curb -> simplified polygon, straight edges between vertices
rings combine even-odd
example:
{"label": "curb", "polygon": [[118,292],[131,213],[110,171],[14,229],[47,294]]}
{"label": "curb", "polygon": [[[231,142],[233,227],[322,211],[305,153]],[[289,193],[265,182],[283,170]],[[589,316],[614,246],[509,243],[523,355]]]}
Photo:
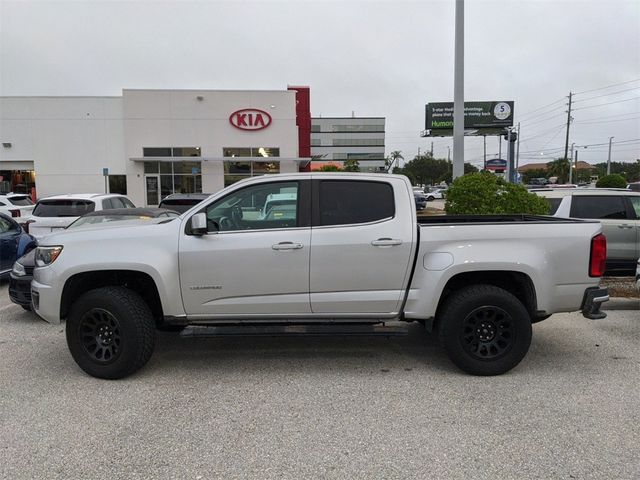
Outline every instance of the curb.
{"label": "curb", "polygon": [[640,298],[611,297],[609,301],[604,303],[602,306],[602,310],[640,310]]}

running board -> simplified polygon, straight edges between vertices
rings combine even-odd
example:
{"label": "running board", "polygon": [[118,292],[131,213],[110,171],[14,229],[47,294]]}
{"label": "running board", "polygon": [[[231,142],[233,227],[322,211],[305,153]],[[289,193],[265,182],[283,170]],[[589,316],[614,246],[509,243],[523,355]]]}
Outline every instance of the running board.
{"label": "running board", "polygon": [[408,325],[395,325],[391,326],[383,325],[287,325],[241,326],[236,325],[232,326],[187,326],[179,335],[183,337],[218,337],[241,336],[257,337],[288,336],[403,336],[408,335]]}

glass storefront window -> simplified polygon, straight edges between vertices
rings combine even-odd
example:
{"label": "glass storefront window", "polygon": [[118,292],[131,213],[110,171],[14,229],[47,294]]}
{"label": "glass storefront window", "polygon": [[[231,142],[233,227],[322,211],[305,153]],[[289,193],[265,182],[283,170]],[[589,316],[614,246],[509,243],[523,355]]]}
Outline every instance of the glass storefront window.
{"label": "glass storefront window", "polygon": [[268,174],[272,174],[279,173],[280,169],[279,166],[279,162],[259,162],[255,161],[257,162],[252,162],[252,174],[255,175]]}
{"label": "glass storefront window", "polygon": [[251,162],[228,162],[224,161],[224,170],[225,174],[240,175],[251,175]]}
{"label": "glass storefront window", "polygon": [[143,147],[143,157],[172,157],[172,149],[169,147]]}
{"label": "glass storefront window", "polygon": [[201,157],[201,151],[200,147],[173,147],[173,157]]}
{"label": "glass storefront window", "polygon": [[248,157],[252,156],[251,152],[251,148],[232,148],[228,147],[223,149],[223,156],[226,157]]}
{"label": "glass storefront window", "polygon": [[144,173],[159,173],[159,162],[155,161],[152,162],[148,161],[144,163]]}

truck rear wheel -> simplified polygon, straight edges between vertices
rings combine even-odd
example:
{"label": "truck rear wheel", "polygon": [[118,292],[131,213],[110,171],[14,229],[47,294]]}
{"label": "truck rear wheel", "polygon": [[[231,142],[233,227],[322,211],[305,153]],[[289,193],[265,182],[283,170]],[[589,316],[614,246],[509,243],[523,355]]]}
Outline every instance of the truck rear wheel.
{"label": "truck rear wheel", "polygon": [[531,322],[526,308],[515,296],[503,289],[490,285],[473,285],[455,292],[446,301],[439,316],[439,337],[442,344],[453,363],[465,372],[475,375],[499,375],[512,369],[524,358],[530,346],[532,333]]}
{"label": "truck rear wheel", "polygon": [[95,289],[85,293],[72,305],[66,323],[66,332],[67,344],[74,359],[81,369],[95,377],[107,379],[118,379],[128,376],[143,367],[151,356],[155,342],[155,323],[150,309],[138,294],[124,287],[113,286]]}

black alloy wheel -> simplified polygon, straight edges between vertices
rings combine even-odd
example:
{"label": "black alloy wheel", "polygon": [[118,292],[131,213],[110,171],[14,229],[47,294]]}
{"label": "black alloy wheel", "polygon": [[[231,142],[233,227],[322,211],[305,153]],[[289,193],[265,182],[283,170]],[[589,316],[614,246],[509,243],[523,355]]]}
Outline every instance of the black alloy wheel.
{"label": "black alloy wheel", "polygon": [[107,364],[116,360],[120,354],[122,341],[120,324],[115,316],[108,311],[100,308],[94,308],[84,313],[80,321],[79,328],[79,334],[81,338],[82,345],[87,355],[95,362],[101,364]]}
{"label": "black alloy wheel", "polygon": [[516,339],[516,332],[513,326],[513,320],[510,314],[501,308],[493,306],[482,306],[470,312],[463,322],[463,328],[460,335],[460,340],[464,348],[469,354],[478,359],[485,360],[495,359],[507,354]]}

